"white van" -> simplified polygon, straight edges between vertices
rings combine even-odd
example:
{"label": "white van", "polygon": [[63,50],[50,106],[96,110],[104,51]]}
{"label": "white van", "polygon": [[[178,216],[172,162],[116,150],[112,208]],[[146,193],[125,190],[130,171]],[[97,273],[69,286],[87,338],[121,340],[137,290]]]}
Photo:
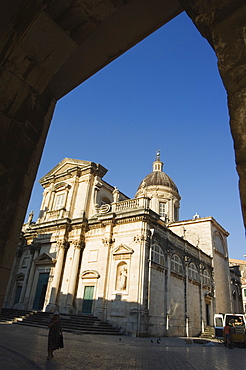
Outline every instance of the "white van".
{"label": "white van", "polygon": [[246,334],[245,330],[246,326],[246,320],[244,314],[215,314],[214,318],[215,336],[216,338],[225,340],[223,329],[227,324],[230,328],[231,340],[232,343],[240,343],[246,346]]}

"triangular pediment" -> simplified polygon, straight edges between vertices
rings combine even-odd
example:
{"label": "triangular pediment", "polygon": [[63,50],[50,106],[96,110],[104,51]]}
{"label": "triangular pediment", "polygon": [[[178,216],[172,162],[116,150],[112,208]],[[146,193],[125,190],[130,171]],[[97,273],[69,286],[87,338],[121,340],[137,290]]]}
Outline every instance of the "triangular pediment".
{"label": "triangular pediment", "polygon": [[130,254],[128,253],[132,254],[134,252],[133,249],[132,249],[129,247],[125,245],[122,244],[120,245],[113,250],[113,255]]}
{"label": "triangular pediment", "polygon": [[97,164],[93,162],[82,160],[72,159],[68,158],[64,158],[60,163],[55,166],[55,167],[39,180],[42,186],[43,185],[47,182],[48,182],[55,179],[53,178],[61,178],[62,176],[66,176],[75,170],[79,169],[82,170],[90,167],[97,171],[98,176],[102,177],[106,174],[107,170],[106,168],[99,164]]}
{"label": "triangular pediment", "polygon": [[34,263],[37,264],[52,264],[56,262],[56,261],[49,253],[45,253],[45,252],[43,253],[34,260]]}
{"label": "triangular pediment", "polygon": [[69,170],[75,167],[80,167],[82,168],[87,166],[91,164],[92,162],[80,160],[73,159],[67,158],[65,158],[59,163],[51,170],[44,176],[40,179],[40,183],[41,183],[50,177],[64,174]]}

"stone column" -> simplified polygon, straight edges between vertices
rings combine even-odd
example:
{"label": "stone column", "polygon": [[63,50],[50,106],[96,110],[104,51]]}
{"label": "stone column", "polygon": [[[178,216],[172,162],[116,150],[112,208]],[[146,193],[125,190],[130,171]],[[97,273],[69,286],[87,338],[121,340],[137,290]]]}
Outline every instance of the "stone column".
{"label": "stone column", "polygon": [[32,269],[33,263],[34,258],[35,258],[39,255],[41,246],[42,245],[34,240],[32,244],[29,247],[30,255],[31,257],[29,261],[22,289],[19,301],[15,306],[14,308],[26,310],[27,308],[25,300],[26,293],[29,280],[29,277]]}
{"label": "stone column", "polygon": [[53,279],[51,285],[51,291],[50,296],[49,303],[46,308],[46,312],[54,312],[58,310],[58,307],[56,303],[59,288],[61,279],[62,277],[62,272],[64,264],[65,253],[69,246],[70,245],[66,242],[57,242],[58,248],[59,246],[59,251],[57,261],[54,270],[54,274]]}
{"label": "stone column", "polygon": [[108,302],[109,301],[108,294],[108,289],[110,269],[110,252],[112,249],[115,241],[113,237],[113,235],[114,219],[111,220],[113,221],[106,225],[106,229],[104,235],[104,239],[103,237],[102,242],[106,250],[105,249],[106,261],[105,272],[104,281],[104,285],[103,294],[102,305],[103,306],[99,307],[99,304],[97,304],[97,310],[100,315],[100,309],[103,311],[102,314],[103,315],[102,319],[105,321],[107,320],[107,316]]}
{"label": "stone column", "polygon": [[65,312],[69,314],[71,314],[75,313],[74,302],[74,301],[76,294],[77,283],[78,281],[79,269],[81,258],[81,251],[84,247],[84,243],[81,241],[75,241],[73,242],[74,248],[74,253],[71,271],[69,282],[67,297],[66,301]]}
{"label": "stone column", "polygon": [[[23,297],[22,306],[21,304],[21,309],[30,309],[31,307],[29,306],[30,302],[30,295],[32,290],[34,278],[36,267],[33,261],[38,257],[40,250],[40,244],[38,243],[33,242],[29,247],[31,259],[29,267],[30,267],[30,270],[28,272],[28,278],[26,281],[25,293]],[[35,246],[36,244],[36,248]]]}
{"label": "stone column", "polygon": [[137,302],[136,302],[138,309],[137,315],[137,319],[136,336],[148,336],[148,324],[149,320],[148,305],[148,280],[149,276],[148,272],[149,268],[149,263],[150,241],[151,233],[149,229],[149,226],[147,222],[143,221],[142,226],[141,232],[140,247],[140,252],[138,272],[138,285]]}

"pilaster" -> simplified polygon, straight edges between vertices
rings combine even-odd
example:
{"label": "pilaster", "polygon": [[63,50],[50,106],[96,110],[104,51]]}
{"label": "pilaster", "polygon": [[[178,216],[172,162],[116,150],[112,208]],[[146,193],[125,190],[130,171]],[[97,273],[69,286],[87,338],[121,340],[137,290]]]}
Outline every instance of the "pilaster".
{"label": "pilaster", "polygon": [[83,240],[75,240],[70,243],[73,245],[74,251],[71,272],[69,282],[68,291],[66,300],[66,304],[64,309],[64,313],[72,314],[75,313],[74,300],[76,297],[76,292],[79,273],[79,268],[81,260],[81,251],[85,248],[85,244]]}
{"label": "pilaster", "polygon": [[58,240],[57,244],[59,251],[57,261],[55,267],[54,275],[51,286],[51,291],[50,296],[49,303],[46,308],[47,313],[48,312],[54,312],[58,310],[58,306],[56,302],[62,277],[63,276],[62,272],[64,264],[65,256],[66,252],[69,247],[69,243],[65,242],[59,242]]}

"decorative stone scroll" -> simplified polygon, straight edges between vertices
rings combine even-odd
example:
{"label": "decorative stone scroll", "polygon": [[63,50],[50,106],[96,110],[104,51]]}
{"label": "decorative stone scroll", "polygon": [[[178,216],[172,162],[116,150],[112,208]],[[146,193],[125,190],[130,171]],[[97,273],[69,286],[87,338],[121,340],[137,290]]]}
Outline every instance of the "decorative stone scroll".
{"label": "decorative stone scroll", "polygon": [[111,209],[111,208],[110,204],[103,204],[99,209],[99,213],[102,214],[108,213]]}

